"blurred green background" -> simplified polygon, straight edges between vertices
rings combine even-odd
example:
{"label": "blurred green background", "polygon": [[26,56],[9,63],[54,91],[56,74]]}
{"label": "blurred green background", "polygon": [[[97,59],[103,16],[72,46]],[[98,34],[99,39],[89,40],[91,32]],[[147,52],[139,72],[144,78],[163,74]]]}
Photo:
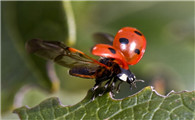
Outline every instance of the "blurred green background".
{"label": "blurred green background", "polygon": [[[76,43],[72,47],[80,50],[91,56],[90,49],[94,44],[92,36],[95,32],[105,32],[115,35],[120,28],[127,26],[135,27],[141,31],[145,36],[147,40],[147,46],[145,54],[141,61],[137,64],[130,67],[131,71],[136,75],[138,79],[143,79],[146,83],[137,83],[137,87],[130,91],[128,84],[123,82],[120,93],[116,95],[116,98],[122,98],[131,95],[147,86],[154,86],[157,91],[161,94],[166,94],[172,90],[177,91],[189,90],[190,91],[194,90],[194,6],[194,2],[156,2],[152,1],[148,2],[135,2],[131,1],[121,2],[113,1],[107,2],[103,1],[99,2],[80,1],[68,2],[23,2],[7,2],[3,1],[1,5],[2,16],[1,41],[2,52],[1,67],[1,86],[1,97],[2,107],[1,111],[4,119],[18,118],[17,116],[11,113],[14,108],[26,105],[31,107],[39,103],[46,98],[53,96],[58,96],[64,105],[71,105],[76,103],[83,99],[87,92],[94,84],[94,80],[78,78],[68,75],[68,69],[55,64],[50,63],[36,56],[28,54],[25,48],[25,42],[33,38],[39,38],[47,40],[70,42],[68,38],[68,33],[70,29],[68,19],[71,18],[71,12],[74,15],[76,35]],[[54,78],[50,79],[49,75],[53,74]]]}

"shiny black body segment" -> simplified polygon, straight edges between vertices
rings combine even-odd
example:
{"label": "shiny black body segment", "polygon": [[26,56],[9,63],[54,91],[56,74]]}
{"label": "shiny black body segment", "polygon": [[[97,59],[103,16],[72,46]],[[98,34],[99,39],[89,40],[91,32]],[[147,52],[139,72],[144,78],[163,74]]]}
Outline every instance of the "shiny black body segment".
{"label": "shiny black body segment", "polygon": [[[134,74],[129,71],[131,70],[126,70],[122,68],[115,62],[114,63],[114,59],[106,58],[101,58],[99,61],[99,62],[104,64],[111,68],[109,70],[101,67],[96,71],[96,77],[95,82],[96,82],[93,88],[92,89],[94,92],[95,93],[95,92],[98,88],[102,86],[102,83],[106,81],[106,83],[104,85],[104,90],[101,92],[103,93],[97,94],[98,97],[99,96],[103,95],[106,91],[111,91],[111,92],[114,97],[114,89],[118,93],[120,89],[120,86],[122,82],[126,82],[130,84],[130,88],[131,88],[133,83],[136,79],[135,75]],[[120,78],[122,75],[126,75],[128,77],[125,80]],[[94,94],[92,99],[94,99],[96,97],[96,94],[95,94]],[[119,82],[116,86],[116,84],[119,80]]]}

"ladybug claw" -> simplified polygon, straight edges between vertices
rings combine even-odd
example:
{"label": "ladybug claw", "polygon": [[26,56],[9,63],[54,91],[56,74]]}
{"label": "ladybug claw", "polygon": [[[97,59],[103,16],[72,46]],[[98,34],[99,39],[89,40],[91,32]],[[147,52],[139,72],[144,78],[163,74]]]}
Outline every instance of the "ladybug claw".
{"label": "ladybug claw", "polygon": [[93,94],[91,98],[91,101],[94,101],[96,97],[95,98],[95,94]]}
{"label": "ladybug claw", "polygon": [[104,87],[104,89],[107,89],[108,88],[108,84],[107,83]]}
{"label": "ladybug claw", "polygon": [[115,88],[115,84],[116,85],[114,81],[112,84],[112,90],[116,89]]}
{"label": "ladybug claw", "polygon": [[115,97],[115,95],[113,91],[111,91],[112,98],[113,97]]}
{"label": "ladybug claw", "polygon": [[130,89],[132,90],[132,85],[130,85]]}
{"label": "ladybug claw", "polygon": [[106,91],[105,87],[104,89],[101,94],[100,92],[98,96],[100,96],[104,95],[104,94]]}
{"label": "ladybug claw", "polygon": [[93,87],[92,90],[93,91],[94,91],[100,86],[98,85],[97,85]]}
{"label": "ladybug claw", "polygon": [[102,96],[105,92],[103,92],[98,95],[98,96]]}
{"label": "ladybug claw", "polygon": [[119,93],[120,91],[121,90],[117,90],[116,93]]}
{"label": "ladybug claw", "polygon": [[136,89],[137,87],[135,82],[132,82],[132,84]]}
{"label": "ladybug claw", "polygon": [[134,82],[131,84],[136,88],[137,88],[136,85],[136,83]]}

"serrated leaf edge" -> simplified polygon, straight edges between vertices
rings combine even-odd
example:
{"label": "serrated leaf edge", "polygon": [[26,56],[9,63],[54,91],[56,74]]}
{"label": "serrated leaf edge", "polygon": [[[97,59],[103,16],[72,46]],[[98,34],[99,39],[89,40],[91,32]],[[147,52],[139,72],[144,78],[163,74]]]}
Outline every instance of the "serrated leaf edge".
{"label": "serrated leaf edge", "polygon": [[[75,111],[80,109],[80,108],[84,107],[88,104],[92,102],[91,100],[90,100],[86,102],[82,102],[89,97],[89,92],[92,90],[89,90],[88,93],[84,99],[80,101],[80,102],[73,105],[63,105],[61,102],[58,97],[52,97],[47,99],[43,101],[37,105],[33,107],[29,107],[26,105],[13,111],[13,113],[17,113],[19,116],[21,118],[18,112],[16,112],[20,109],[28,109],[28,110],[36,107],[51,99],[54,100],[56,100],[58,104],[62,107],[66,107],[68,112],[62,116],[61,116],[55,119],[62,118],[66,118],[66,116],[70,114],[75,112]],[[125,98],[119,99],[112,98],[114,97],[112,95],[109,91],[109,95],[107,92],[107,98],[115,101],[123,101],[121,100],[127,99],[131,97],[135,97],[137,99],[136,95],[142,94],[140,93],[146,90],[150,90],[156,94],[157,95],[161,97],[165,98],[172,94],[178,94],[186,92],[190,92],[189,91],[185,91],[177,92],[173,91],[173,90],[169,92],[166,96],[160,94],[153,88],[155,87],[149,86],[144,88],[143,89],[136,93]],[[81,105],[72,111],[69,111],[69,107],[71,107],[77,105],[77,104],[81,104]],[[116,115],[120,112],[122,111],[117,111],[119,112],[115,113],[111,116],[105,119],[109,119],[115,116]],[[183,101],[182,99],[182,104],[188,109],[191,111],[191,109],[186,106],[183,102]],[[163,102],[166,99],[163,99],[161,103],[157,106],[161,106]],[[156,109],[151,117],[152,120],[153,116],[158,109]],[[126,108],[124,109],[127,109],[133,107],[131,106]],[[85,117],[85,113],[82,117],[83,118]],[[150,100],[152,96],[152,95],[151,93]],[[136,106],[137,104],[139,102],[136,102]],[[98,99],[93,100],[95,101]],[[97,103],[99,103],[98,101]],[[98,113],[98,110],[97,111]]]}

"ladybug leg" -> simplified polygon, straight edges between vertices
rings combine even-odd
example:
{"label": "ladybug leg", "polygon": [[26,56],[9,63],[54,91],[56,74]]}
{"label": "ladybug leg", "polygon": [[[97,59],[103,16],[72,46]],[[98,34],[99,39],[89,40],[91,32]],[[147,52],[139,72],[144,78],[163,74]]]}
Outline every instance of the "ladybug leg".
{"label": "ladybug leg", "polygon": [[92,87],[92,91],[95,91],[98,87],[99,89],[99,85],[100,87],[102,82],[97,82],[97,80],[93,88]]}
{"label": "ladybug leg", "polygon": [[116,89],[116,93],[119,93],[120,91],[120,89],[121,83],[124,81],[120,81]]}
{"label": "ladybug leg", "polygon": [[136,80],[132,82],[131,85],[132,86],[133,85],[136,89],[137,87],[136,86],[136,82],[144,82],[144,80]]}
{"label": "ladybug leg", "polygon": [[130,85],[130,88],[131,90],[133,85],[136,89],[137,88],[136,83],[137,82],[144,82],[144,80],[137,80],[133,81]]}
{"label": "ladybug leg", "polygon": [[111,90],[112,92],[115,88],[116,84],[117,83],[113,81],[112,83]]}
{"label": "ladybug leg", "polygon": [[108,87],[112,81],[112,78],[110,78],[109,81],[107,81],[104,87],[104,88],[103,92],[98,95],[101,96],[106,92]]}
{"label": "ladybug leg", "polygon": [[112,80],[112,78],[105,84],[104,88],[107,89],[110,84]]}
{"label": "ladybug leg", "polygon": [[103,82],[98,79],[96,79],[96,82],[93,88],[91,89],[93,93],[91,98],[92,102],[97,96],[98,95],[94,92],[101,86],[102,83]]}
{"label": "ladybug leg", "polygon": [[96,97],[94,93],[93,94],[91,98],[91,101],[95,100]]}
{"label": "ladybug leg", "polygon": [[132,91],[132,84],[130,84],[130,88]]}
{"label": "ladybug leg", "polygon": [[132,84],[136,89],[137,87],[135,82],[132,82]]}
{"label": "ladybug leg", "polygon": [[113,81],[111,85],[111,93],[114,98],[115,95],[114,94],[115,82]]}
{"label": "ladybug leg", "polygon": [[116,86],[117,78],[115,77],[112,83],[112,90],[114,90]]}
{"label": "ladybug leg", "polygon": [[111,85],[111,93],[113,97],[115,96],[114,91],[116,87],[117,78],[115,77]]}

